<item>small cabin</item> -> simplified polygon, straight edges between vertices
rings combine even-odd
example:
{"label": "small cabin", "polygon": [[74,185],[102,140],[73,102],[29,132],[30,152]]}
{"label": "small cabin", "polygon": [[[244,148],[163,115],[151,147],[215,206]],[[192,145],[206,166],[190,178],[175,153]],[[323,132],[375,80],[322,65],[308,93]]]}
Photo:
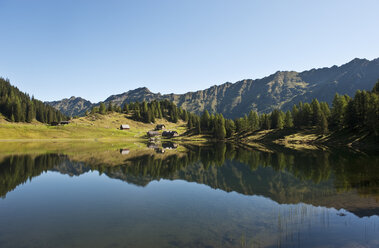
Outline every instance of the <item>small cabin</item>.
{"label": "small cabin", "polygon": [[155,131],[148,131],[147,134],[149,137],[154,137],[159,135],[159,132]]}
{"label": "small cabin", "polygon": [[156,130],[161,130],[165,129],[165,125],[163,124],[160,124],[156,125],[155,131]]}
{"label": "small cabin", "polygon": [[130,150],[128,149],[120,149],[120,154],[122,155],[126,155],[130,153]]}
{"label": "small cabin", "polygon": [[163,137],[170,138],[177,137],[180,135],[175,131],[163,131],[162,134]]}
{"label": "small cabin", "polygon": [[129,130],[130,128],[130,126],[126,124],[122,124],[124,125],[120,125],[120,130]]}
{"label": "small cabin", "polygon": [[163,148],[166,149],[177,149],[178,145],[178,144],[170,142],[163,142],[162,145]]}
{"label": "small cabin", "polygon": [[67,125],[71,123],[68,121],[62,121],[61,120],[60,125]]}

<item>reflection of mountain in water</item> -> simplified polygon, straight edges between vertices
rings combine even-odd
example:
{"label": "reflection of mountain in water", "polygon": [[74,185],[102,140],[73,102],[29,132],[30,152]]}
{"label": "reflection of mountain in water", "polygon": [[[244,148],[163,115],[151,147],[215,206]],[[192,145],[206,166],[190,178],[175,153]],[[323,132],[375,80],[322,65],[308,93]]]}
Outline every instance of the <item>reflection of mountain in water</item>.
{"label": "reflection of mountain in water", "polygon": [[79,176],[85,173],[90,171],[91,169],[90,167],[81,162],[70,161],[68,158],[67,160],[65,160],[59,164],[53,167],[50,171],[54,171],[58,172],[62,174],[66,174],[72,177],[73,176]]}
{"label": "reflection of mountain in water", "polygon": [[379,215],[378,195],[379,179],[378,157],[344,153],[310,152],[269,153],[221,145],[216,147],[202,147],[190,146],[185,154],[175,153],[164,157],[148,154],[126,159],[123,164],[118,166],[96,165],[73,161],[66,155],[48,154],[32,157],[27,155],[19,156],[9,156],[0,163],[0,195],[4,196],[20,184],[47,171],[58,171],[63,174],[78,176],[91,170],[96,170],[107,175],[109,177],[144,187],[153,180],[166,179],[172,180],[179,179],[204,184],[216,189],[220,189],[229,192],[234,191],[246,195],[261,195],[269,198],[281,204],[303,202],[318,206],[334,207],[338,209],[343,208],[360,216]]}

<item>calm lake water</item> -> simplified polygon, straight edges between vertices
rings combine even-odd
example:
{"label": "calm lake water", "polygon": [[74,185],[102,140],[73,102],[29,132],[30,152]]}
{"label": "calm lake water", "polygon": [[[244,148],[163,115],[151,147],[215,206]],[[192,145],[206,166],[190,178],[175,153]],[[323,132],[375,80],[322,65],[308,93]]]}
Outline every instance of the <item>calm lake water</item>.
{"label": "calm lake water", "polygon": [[106,147],[47,149],[38,150],[32,145],[13,154],[8,152],[0,156],[0,247],[250,247],[379,247],[379,156],[339,151],[259,151],[222,144],[201,147],[189,145],[166,143],[162,144],[129,144]]}

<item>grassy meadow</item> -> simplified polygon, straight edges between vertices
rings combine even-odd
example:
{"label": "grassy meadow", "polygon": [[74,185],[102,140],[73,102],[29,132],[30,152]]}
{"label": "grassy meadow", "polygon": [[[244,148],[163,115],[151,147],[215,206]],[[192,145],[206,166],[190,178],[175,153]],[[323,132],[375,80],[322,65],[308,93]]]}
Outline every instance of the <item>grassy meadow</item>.
{"label": "grassy meadow", "polygon": [[[157,119],[155,124],[149,124],[133,121],[128,115],[117,113],[111,113],[106,115],[95,114],[75,119],[73,119],[69,125],[59,126],[52,126],[40,123],[35,121],[31,123],[12,123],[7,121],[2,117],[0,121],[0,140],[6,141],[13,140],[65,140],[70,139],[77,140],[114,139],[124,139],[128,140],[141,139],[146,137],[146,132],[155,128],[156,124],[165,124],[167,129],[177,131],[180,135],[186,131],[186,125],[184,122],[172,123],[162,119]],[[130,130],[120,130],[119,128],[121,124],[127,124],[130,126]]]}

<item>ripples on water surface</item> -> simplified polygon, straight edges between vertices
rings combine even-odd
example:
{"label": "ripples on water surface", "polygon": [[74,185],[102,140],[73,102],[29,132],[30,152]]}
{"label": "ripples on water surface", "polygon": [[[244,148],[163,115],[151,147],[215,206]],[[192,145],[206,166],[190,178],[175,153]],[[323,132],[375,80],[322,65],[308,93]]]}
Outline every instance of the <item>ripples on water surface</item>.
{"label": "ripples on water surface", "polygon": [[0,247],[342,247],[379,247],[379,156],[346,152],[296,151],[259,151],[222,144],[211,146],[176,145],[169,143],[151,145],[129,144],[79,146],[72,144],[56,145],[12,144],[17,152],[3,151],[0,158]]}

